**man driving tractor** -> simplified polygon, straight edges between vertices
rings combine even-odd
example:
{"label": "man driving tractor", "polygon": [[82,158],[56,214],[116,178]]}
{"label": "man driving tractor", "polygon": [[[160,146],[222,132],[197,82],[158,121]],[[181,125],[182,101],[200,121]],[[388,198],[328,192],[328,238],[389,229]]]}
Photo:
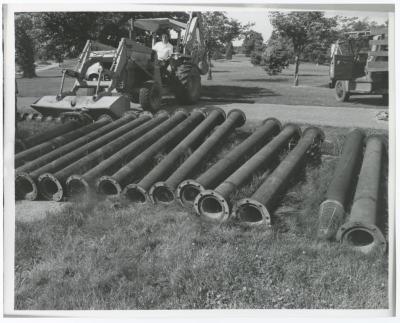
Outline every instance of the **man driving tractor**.
{"label": "man driving tractor", "polygon": [[161,38],[163,39],[157,43],[151,48],[157,52],[158,60],[163,61],[167,61],[173,53],[173,48],[172,44],[169,43],[169,36],[167,32],[163,32]]}
{"label": "man driving tractor", "polygon": [[155,43],[152,49],[157,52],[157,56],[159,63],[161,75],[161,77],[163,80],[166,78],[168,63],[169,65],[169,60],[171,56],[173,53],[173,46],[169,41],[169,36],[168,32],[164,31],[161,36],[161,41]]}

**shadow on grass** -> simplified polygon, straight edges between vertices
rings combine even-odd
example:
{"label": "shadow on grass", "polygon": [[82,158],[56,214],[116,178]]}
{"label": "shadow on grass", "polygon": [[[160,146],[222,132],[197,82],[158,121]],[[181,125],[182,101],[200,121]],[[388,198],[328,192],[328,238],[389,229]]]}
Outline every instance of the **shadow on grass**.
{"label": "shadow on grass", "polygon": [[275,92],[264,88],[256,87],[249,87],[233,86],[217,85],[212,86],[202,86],[202,96],[214,98],[222,98],[241,99],[245,99],[262,97],[271,96],[280,96]]}
{"label": "shadow on grass", "polygon": [[212,70],[212,73],[230,73],[233,71],[223,70]]}
{"label": "shadow on grass", "polygon": [[289,77],[273,78],[267,78],[249,79],[235,79],[235,81],[242,82],[288,82],[290,81],[290,77],[288,76]]}
{"label": "shadow on grass", "polygon": [[348,103],[352,103],[359,104],[375,106],[379,107],[388,108],[388,106],[383,100],[380,96],[376,96],[378,97],[350,97]]}

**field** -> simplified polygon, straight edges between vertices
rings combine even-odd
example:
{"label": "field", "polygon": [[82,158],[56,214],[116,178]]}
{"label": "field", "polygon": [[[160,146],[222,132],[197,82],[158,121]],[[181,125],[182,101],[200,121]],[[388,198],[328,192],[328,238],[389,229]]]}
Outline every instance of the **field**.
{"label": "field", "polygon": [[[139,206],[115,199],[106,200],[94,198],[83,203],[73,202],[61,210],[48,211],[46,216],[34,221],[27,221],[16,215],[15,294],[15,309],[201,309],[250,308],[379,309],[388,308],[388,255],[362,255],[336,243],[317,241],[318,210],[330,181],[337,161],[337,156],[324,155],[318,160],[309,160],[290,181],[273,208],[273,230],[243,228],[234,220],[218,226],[202,222],[190,211],[184,210],[177,203],[167,207],[149,205]],[[216,61],[213,81],[204,81],[204,97],[249,98],[259,103],[272,103],[292,105],[311,105],[335,107],[387,108],[380,105],[380,98],[355,97],[350,103],[337,104],[331,89],[327,88],[327,67],[305,64],[301,67],[300,88],[291,87],[291,67],[281,75],[270,77],[260,69],[249,65],[244,57],[236,56],[233,61]],[[58,84],[55,70],[43,72],[53,76],[33,80],[19,79],[20,99],[24,99],[57,92]],[[235,144],[247,137],[258,124],[249,122],[243,129],[238,131],[218,148],[218,155],[206,160],[197,172],[201,173]],[[235,200],[251,194],[272,170],[266,166],[244,187],[231,198]],[[325,126],[326,140],[333,142],[338,151],[349,129]],[[383,169],[381,216],[387,218],[387,166]],[[37,131],[26,123],[21,123],[21,131],[28,133]],[[388,131],[374,131],[366,129],[367,133],[378,132],[386,136]],[[387,234],[387,223],[382,223],[383,231]]]}

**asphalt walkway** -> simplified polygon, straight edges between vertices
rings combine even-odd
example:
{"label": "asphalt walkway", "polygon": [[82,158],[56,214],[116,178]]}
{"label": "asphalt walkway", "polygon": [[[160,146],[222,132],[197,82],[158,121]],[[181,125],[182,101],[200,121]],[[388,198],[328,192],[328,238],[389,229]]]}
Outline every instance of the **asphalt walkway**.
{"label": "asphalt walkway", "polygon": [[269,117],[275,117],[284,123],[291,122],[314,125],[353,128],[353,127],[364,128],[379,129],[388,130],[388,121],[378,120],[376,116],[383,109],[346,108],[348,107],[332,107],[292,105],[285,105],[257,103],[253,104],[234,103],[221,105],[221,107],[227,112],[233,109],[240,109],[245,112],[248,120],[263,120]]}
{"label": "asphalt walkway", "polygon": [[[224,103],[222,104],[209,102],[207,105],[211,105],[216,107],[220,107],[227,112],[233,109],[240,109],[244,111],[248,120],[257,121],[263,120],[269,117],[274,117],[278,119],[283,123],[292,122],[303,124],[308,124],[322,126],[327,126],[351,128],[355,127],[388,130],[388,122],[377,119],[376,115],[382,111],[388,111],[383,109],[374,109],[339,107],[307,106],[299,105],[287,105],[259,103],[250,104],[240,103]],[[38,98],[36,97],[20,97],[17,104],[20,111],[34,111],[28,107]]]}

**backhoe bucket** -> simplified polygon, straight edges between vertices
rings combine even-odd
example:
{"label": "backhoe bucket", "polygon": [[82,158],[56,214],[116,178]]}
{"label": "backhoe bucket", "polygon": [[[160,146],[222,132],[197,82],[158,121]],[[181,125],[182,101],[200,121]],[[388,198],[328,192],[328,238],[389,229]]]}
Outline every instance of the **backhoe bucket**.
{"label": "backhoe bucket", "polygon": [[58,115],[65,112],[78,112],[82,111],[86,112],[96,120],[100,115],[107,114],[115,118],[120,118],[125,112],[130,110],[130,101],[128,97],[121,95],[117,96],[103,96],[94,101],[93,96],[66,96],[60,100],[55,96],[44,96],[30,106],[43,115]]}

